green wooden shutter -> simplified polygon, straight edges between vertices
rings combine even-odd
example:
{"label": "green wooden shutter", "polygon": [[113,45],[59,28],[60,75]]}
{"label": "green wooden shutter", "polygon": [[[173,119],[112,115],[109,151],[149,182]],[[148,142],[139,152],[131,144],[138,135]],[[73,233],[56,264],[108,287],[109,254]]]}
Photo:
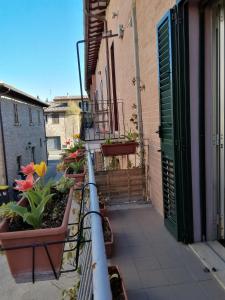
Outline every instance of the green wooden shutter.
{"label": "green wooden shutter", "polygon": [[172,19],[172,11],[169,11],[159,24],[157,29],[158,39],[158,51],[159,85],[160,107],[160,128],[161,148],[162,170],[163,193],[164,211],[165,224],[175,237],[178,239],[177,208],[177,197],[176,188],[177,180],[176,176],[175,155],[175,131],[176,99],[174,83],[175,84],[176,77],[174,65],[175,65],[175,45],[173,44],[174,38]]}
{"label": "green wooden shutter", "polygon": [[[160,22],[157,27],[158,49],[159,88],[160,106],[160,125],[159,132],[161,140],[162,177],[163,191],[164,215],[165,224],[169,231],[179,240],[186,242],[191,242],[193,238],[192,203],[191,168],[190,129],[190,105],[188,79],[188,70],[189,66],[188,59],[188,54],[187,29],[187,14],[186,19],[182,17],[188,11],[184,7],[180,5],[169,11]],[[177,16],[179,13],[179,23]]]}

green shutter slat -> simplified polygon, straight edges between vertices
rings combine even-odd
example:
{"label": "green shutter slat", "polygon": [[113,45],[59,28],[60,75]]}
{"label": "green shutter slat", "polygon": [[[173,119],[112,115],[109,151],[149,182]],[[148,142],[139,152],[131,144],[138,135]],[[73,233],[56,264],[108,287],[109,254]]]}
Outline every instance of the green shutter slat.
{"label": "green shutter slat", "polygon": [[171,52],[171,21],[170,12],[167,15],[158,27],[158,57],[159,79],[160,112],[161,128],[161,139],[162,173],[163,187],[164,209],[164,216],[169,229],[173,228],[170,232],[177,233],[177,216],[176,195],[175,176],[174,153],[173,110],[173,75],[170,70],[173,70],[173,64]]}

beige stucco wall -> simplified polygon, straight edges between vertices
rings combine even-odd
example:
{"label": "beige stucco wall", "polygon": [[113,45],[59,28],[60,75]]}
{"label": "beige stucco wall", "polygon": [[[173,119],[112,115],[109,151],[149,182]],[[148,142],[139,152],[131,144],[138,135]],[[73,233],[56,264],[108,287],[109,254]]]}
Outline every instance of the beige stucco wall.
{"label": "beige stucco wall", "polygon": [[[46,136],[49,137],[56,137],[60,136],[61,146],[62,149],[67,139],[72,139],[74,134],[79,134],[80,132],[81,118],[80,110],[78,106],[76,106],[77,110],[77,112],[73,111],[59,112],[59,123],[57,124],[52,123],[52,112],[46,112],[44,113],[48,115],[48,121],[46,124]],[[69,105],[75,105],[70,100]],[[48,151],[51,152],[51,150]]]}
{"label": "beige stucco wall", "polygon": [[[160,140],[158,136],[155,132],[158,130],[159,122],[159,106],[158,83],[158,66],[157,57],[156,30],[157,24],[163,16],[176,2],[175,0],[142,0],[136,1],[137,9],[137,20],[139,44],[139,52],[141,85],[145,85],[145,89],[141,92],[142,104],[142,111],[144,132],[145,144],[149,145],[150,152],[149,155],[150,159],[149,161],[150,169],[149,173],[150,187],[150,197],[154,205],[162,215],[163,209],[161,175],[161,157],[158,151],[160,148]],[[133,103],[136,103],[136,88],[132,81],[135,76],[134,54],[133,29],[131,20],[132,12],[132,0],[112,0],[109,5],[106,12],[106,18],[108,22],[108,29],[117,34],[119,25],[122,24],[125,30],[123,39],[115,38],[109,40],[109,50],[114,41],[117,94],[117,98],[123,100],[125,123],[128,130],[132,125],[129,120],[131,116],[134,112],[131,107]],[[98,60],[93,87],[91,87],[92,95],[95,89],[97,89],[100,96],[100,83],[102,79],[103,84],[104,98],[107,96],[106,89],[105,68],[106,64],[105,41],[102,41],[100,48]],[[113,18],[113,12],[119,15]]]}

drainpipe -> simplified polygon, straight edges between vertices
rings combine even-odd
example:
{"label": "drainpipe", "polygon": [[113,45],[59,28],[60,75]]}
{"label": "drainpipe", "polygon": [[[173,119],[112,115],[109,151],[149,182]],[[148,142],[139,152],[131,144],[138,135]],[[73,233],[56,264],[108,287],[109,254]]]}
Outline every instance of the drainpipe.
{"label": "drainpipe", "polygon": [[1,96],[3,96],[9,93],[10,92],[10,88],[7,89],[9,90],[4,93],[1,93],[0,96],[0,122],[2,138],[3,153],[4,161],[5,177],[5,182],[7,186],[8,184],[8,180],[7,163],[6,156],[5,143],[4,132],[2,116],[2,109],[1,104],[2,106],[1,99],[2,101]]}
{"label": "drainpipe", "polygon": [[136,11],[136,0],[132,0],[132,14],[133,34],[134,55],[135,64],[136,90],[136,95],[137,113],[138,129],[139,133],[140,145],[140,154],[141,166],[143,169],[145,165],[144,158],[144,151],[143,130],[142,109],[141,99],[141,95],[140,84],[141,86],[140,77],[140,72],[139,55],[138,34],[137,26]]}

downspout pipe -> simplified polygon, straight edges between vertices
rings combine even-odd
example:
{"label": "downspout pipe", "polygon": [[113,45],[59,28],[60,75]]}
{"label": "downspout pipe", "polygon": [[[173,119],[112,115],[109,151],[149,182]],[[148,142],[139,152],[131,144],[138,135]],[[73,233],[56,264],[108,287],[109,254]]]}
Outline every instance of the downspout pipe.
{"label": "downspout pipe", "polygon": [[141,166],[143,169],[145,165],[144,158],[144,141],[143,126],[142,113],[141,92],[140,85],[141,87],[140,76],[140,70],[139,55],[138,34],[137,24],[136,11],[136,0],[132,0],[132,14],[133,34],[134,55],[135,69],[136,85],[136,95],[137,113],[138,129],[139,133],[140,145],[140,154]]}
{"label": "downspout pipe", "polygon": [[9,90],[4,93],[1,93],[0,96],[0,122],[1,130],[3,149],[4,164],[5,174],[5,182],[7,186],[8,184],[8,178],[7,163],[6,156],[5,141],[4,132],[2,116],[2,101],[1,97],[8,94],[11,90],[10,88],[7,89]]}

